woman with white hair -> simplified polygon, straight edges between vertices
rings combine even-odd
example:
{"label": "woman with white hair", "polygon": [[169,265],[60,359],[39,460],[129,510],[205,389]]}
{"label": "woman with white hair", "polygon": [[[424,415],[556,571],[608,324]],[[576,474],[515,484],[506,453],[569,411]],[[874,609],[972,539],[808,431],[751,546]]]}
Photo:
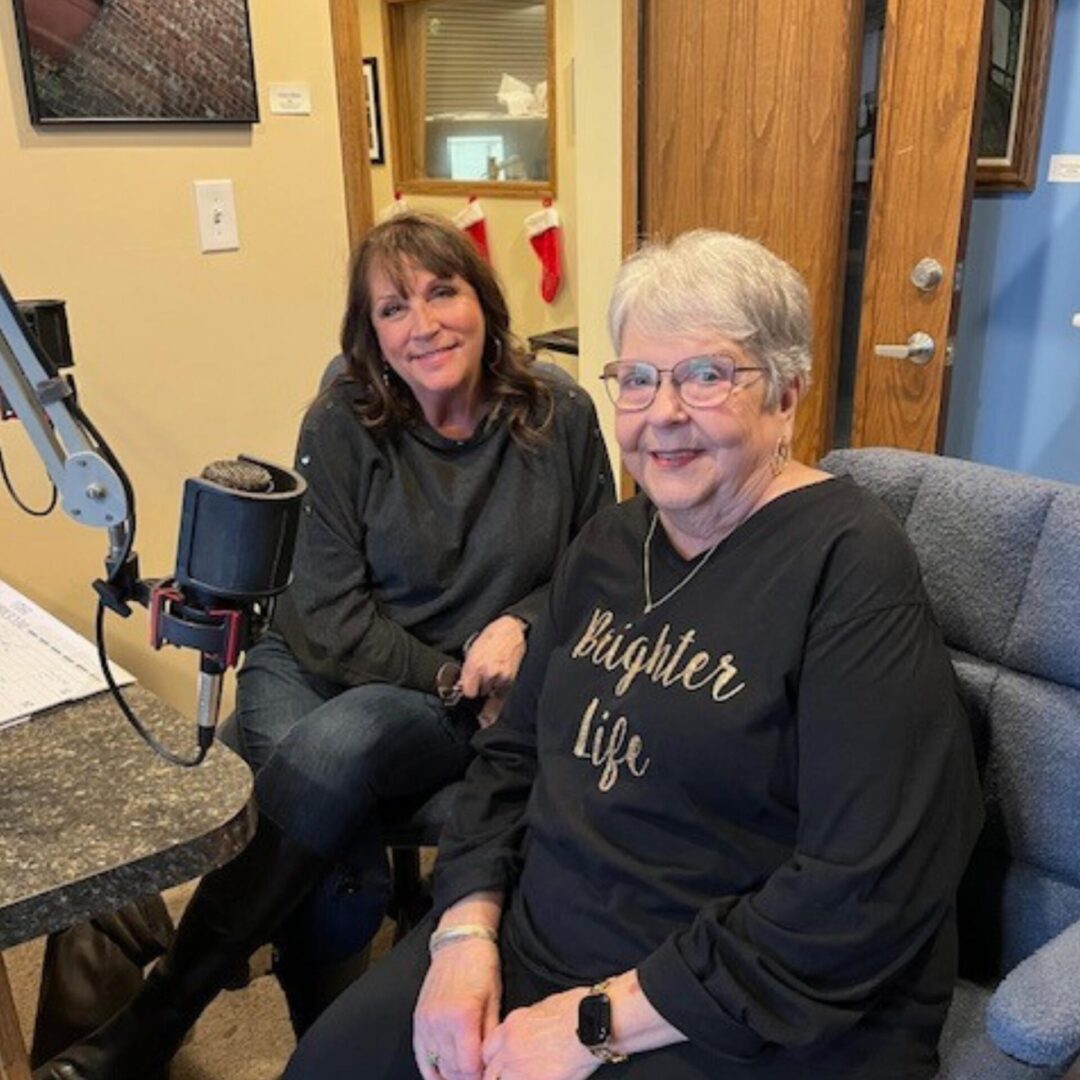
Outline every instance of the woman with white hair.
{"label": "woman with white hair", "polygon": [[336,1080],[344,1077],[503,1080],[580,1080],[600,1068],[605,1076],[657,1080],[874,1080],[930,1077],[955,975],[954,893],[982,820],[971,741],[946,652],[903,530],[872,495],[791,458],[792,423],[809,374],[810,326],[806,288],[795,271],[752,240],[700,229],[631,257],[617,279],[609,317],[618,357],[603,369],[624,462],[643,490],[636,498],[596,515],[567,551],[513,693],[498,723],[476,736],[477,757],[440,848],[433,918],[340,999],[302,1041],[285,1080]]}

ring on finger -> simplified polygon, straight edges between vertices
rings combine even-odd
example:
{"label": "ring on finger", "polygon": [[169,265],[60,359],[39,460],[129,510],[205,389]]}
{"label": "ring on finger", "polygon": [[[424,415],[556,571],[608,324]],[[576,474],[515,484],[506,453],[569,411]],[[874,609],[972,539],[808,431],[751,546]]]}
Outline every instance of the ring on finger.
{"label": "ring on finger", "polygon": [[427,1064],[432,1068],[436,1070],[439,1068],[440,1056],[438,1052],[427,1050],[425,1053]]}

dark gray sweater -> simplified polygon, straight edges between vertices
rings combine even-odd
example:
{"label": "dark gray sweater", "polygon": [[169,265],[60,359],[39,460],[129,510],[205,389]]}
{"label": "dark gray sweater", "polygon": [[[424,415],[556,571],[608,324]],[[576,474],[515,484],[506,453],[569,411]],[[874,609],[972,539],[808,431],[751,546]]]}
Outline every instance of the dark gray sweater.
{"label": "dark gray sweater", "polygon": [[532,451],[516,444],[504,423],[483,424],[469,440],[448,440],[423,423],[396,435],[374,434],[359,423],[353,407],[358,391],[354,383],[336,386],[317,400],[303,421],[296,464],[308,483],[293,565],[294,581],[277,606],[275,625],[302,664],[312,672],[350,686],[378,681],[432,692],[438,667],[451,658],[459,658],[466,639],[504,612],[533,623],[543,606],[555,565],[569,542],[596,510],[614,501],[611,471],[590,397],[564,377],[546,372],[556,396],[555,422],[547,443]]}

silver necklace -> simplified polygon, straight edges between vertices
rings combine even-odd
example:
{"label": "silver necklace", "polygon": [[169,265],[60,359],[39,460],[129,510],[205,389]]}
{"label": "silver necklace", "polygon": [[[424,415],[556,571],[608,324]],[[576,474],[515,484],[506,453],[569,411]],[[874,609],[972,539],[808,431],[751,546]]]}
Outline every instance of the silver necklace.
{"label": "silver necklace", "polygon": [[658,512],[654,512],[643,546],[643,574],[645,601],[643,614],[648,614],[664,603],[689,583],[711,557],[719,545],[720,541],[711,546],[699,559],[688,573],[668,592],[654,602],[652,598],[650,563],[651,546],[659,518]]}

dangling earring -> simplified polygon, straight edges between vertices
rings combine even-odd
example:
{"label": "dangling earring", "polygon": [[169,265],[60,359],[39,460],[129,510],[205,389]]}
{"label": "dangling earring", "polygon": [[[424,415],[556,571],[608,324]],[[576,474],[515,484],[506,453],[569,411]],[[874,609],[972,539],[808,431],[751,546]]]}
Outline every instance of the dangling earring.
{"label": "dangling earring", "polygon": [[791,447],[789,439],[787,435],[782,435],[779,440],[771,462],[771,468],[773,476],[779,476],[783,471],[791,459]]}
{"label": "dangling earring", "polygon": [[390,388],[390,367],[384,359],[382,370],[382,382],[386,388]]}

